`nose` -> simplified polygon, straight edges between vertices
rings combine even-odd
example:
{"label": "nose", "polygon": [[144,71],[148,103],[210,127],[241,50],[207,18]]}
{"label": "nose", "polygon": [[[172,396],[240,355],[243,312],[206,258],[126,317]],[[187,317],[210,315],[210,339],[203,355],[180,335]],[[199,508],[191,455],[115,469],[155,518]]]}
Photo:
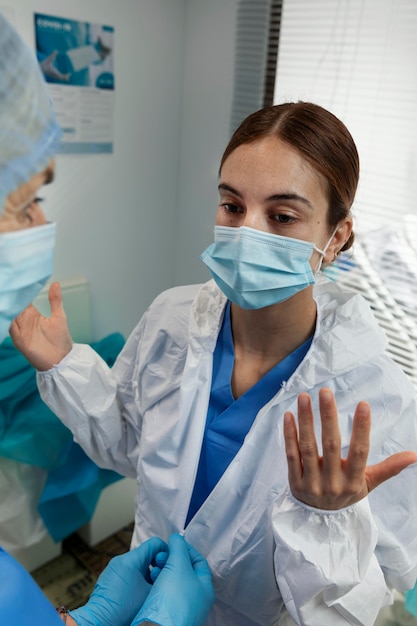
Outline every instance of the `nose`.
{"label": "nose", "polygon": [[256,230],[262,231],[266,231],[268,230],[267,226],[266,219],[262,212],[255,209],[251,209],[246,211],[242,224],[244,226],[246,226]]}

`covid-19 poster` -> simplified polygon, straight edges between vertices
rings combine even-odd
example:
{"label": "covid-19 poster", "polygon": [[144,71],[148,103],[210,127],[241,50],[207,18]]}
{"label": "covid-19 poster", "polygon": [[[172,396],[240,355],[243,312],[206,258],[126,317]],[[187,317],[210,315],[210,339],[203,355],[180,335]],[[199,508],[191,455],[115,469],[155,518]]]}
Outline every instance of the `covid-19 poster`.
{"label": "covid-19 poster", "polygon": [[115,83],[113,66],[114,50],[114,31],[113,27],[36,13],[34,17],[36,52],[39,64],[49,86],[51,96],[58,121],[63,131],[63,138],[59,152],[69,154],[92,153],[108,153],[113,151],[113,124]]}

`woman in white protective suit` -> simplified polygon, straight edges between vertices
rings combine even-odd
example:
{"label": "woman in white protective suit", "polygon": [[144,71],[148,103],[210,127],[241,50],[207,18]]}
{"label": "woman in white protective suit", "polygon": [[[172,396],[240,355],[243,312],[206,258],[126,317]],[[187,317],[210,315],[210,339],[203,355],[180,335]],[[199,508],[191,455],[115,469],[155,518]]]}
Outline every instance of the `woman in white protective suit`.
{"label": "woman in white protective suit", "polygon": [[[7,20],[0,13],[0,343],[4,340],[13,317],[22,311],[52,274],[56,224],[46,220],[37,195],[42,186],[53,181],[55,166],[54,157],[61,134],[44,81],[33,54]],[[29,573],[0,545],[0,625],[5,626],[61,626],[64,622],[69,626],[133,626],[141,624],[158,624],[164,626],[201,626],[214,600],[209,569],[205,560],[178,535],[172,535],[167,543],[154,536],[136,549],[112,559],[100,577],[87,603],[70,613],[62,606],[56,611]],[[4,508],[10,506],[9,491],[14,488],[19,490],[2,465],[0,478]]]}
{"label": "woman in white protective suit", "polygon": [[351,208],[358,182],[359,162],[355,144],[345,126],[333,115],[315,104],[300,102],[268,107],[249,116],[235,132],[221,161],[215,241],[201,256],[215,278],[205,284],[173,288],[157,297],[132,334],[112,370],[87,346],[71,343],[57,283],[50,288],[51,318],[43,318],[33,307],[26,310],[11,327],[14,341],[38,370],[38,383],[43,399],[73,432],[76,440],[98,464],[138,478],[134,546],[155,533],[163,538],[178,530],[210,561],[217,598],[206,624],[248,626],[296,622],[307,626],[372,625],[380,608],[391,601],[391,588],[411,589],[417,576],[417,447],[415,391],[404,373],[385,353],[386,341],[364,299],[320,277],[317,271],[353,242]]}

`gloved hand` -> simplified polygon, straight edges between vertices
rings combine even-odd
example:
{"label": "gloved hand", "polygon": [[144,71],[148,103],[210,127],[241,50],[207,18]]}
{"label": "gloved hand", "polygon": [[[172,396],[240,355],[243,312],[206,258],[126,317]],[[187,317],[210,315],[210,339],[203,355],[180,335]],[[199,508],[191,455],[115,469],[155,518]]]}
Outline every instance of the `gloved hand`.
{"label": "gloved hand", "polygon": [[166,552],[159,552],[155,557],[155,564],[150,573],[150,577],[153,584],[154,583],[160,572],[165,565],[168,557],[168,552],[164,551]]}
{"label": "gloved hand", "polygon": [[149,568],[153,563],[156,555],[167,550],[167,544],[160,539],[155,537],[144,542],[137,548],[112,559],[100,576],[86,605],[70,612],[71,616],[79,626],[130,626],[132,620],[142,605],[152,587]]}
{"label": "gloved hand", "polygon": [[159,573],[148,596],[131,625],[136,626],[144,622],[152,622],[161,626],[202,626],[205,621],[215,599],[210,570],[206,560],[189,544],[180,535],[174,534],[169,538],[168,549],[169,554],[165,564]]}
{"label": "gloved hand", "polygon": [[31,626],[38,624],[53,626],[64,626],[53,606],[29,574],[14,558],[0,547],[0,624],[4,626],[8,625]]}

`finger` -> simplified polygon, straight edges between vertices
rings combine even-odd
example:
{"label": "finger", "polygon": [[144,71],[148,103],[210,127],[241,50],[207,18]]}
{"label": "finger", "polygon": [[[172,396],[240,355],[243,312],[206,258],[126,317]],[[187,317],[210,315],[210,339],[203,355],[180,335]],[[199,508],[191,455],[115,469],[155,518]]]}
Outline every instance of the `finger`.
{"label": "finger", "polygon": [[29,304],[14,320],[19,326],[22,321],[23,321],[34,316],[34,315],[38,315],[39,313],[36,308],[33,304]]}
{"label": "finger", "polygon": [[158,553],[155,558],[155,563],[158,567],[162,569],[166,563],[168,556],[168,552],[164,551],[159,553]]}
{"label": "finger", "polygon": [[362,481],[364,475],[370,444],[371,412],[370,405],[366,402],[358,402],[355,412],[353,421],[352,432],[346,464],[346,475],[349,481]]}
{"label": "finger", "polygon": [[155,536],[147,540],[135,549],[139,552],[141,549],[146,559],[150,561],[154,561],[157,555],[161,553],[167,553],[168,547],[165,541],[160,538]]}
{"label": "finger", "polygon": [[157,554],[167,549],[167,544],[161,539],[157,537],[152,537],[134,549],[129,552],[131,562],[134,563],[135,567],[139,569],[143,576],[147,574],[151,565],[154,561]]}
{"label": "finger", "polygon": [[13,341],[18,340],[19,328],[16,320],[17,319],[13,320],[8,330],[10,336]]}
{"label": "finger", "polygon": [[394,454],[380,463],[367,467],[365,472],[367,485],[368,485],[368,493],[385,481],[388,480],[398,474],[410,465],[417,462],[417,453],[412,451],[406,451]]}
{"label": "finger", "polygon": [[157,566],[153,566],[150,571],[150,579],[153,584],[157,579],[160,573],[162,568],[156,565]]}
{"label": "finger", "polygon": [[299,446],[303,468],[303,477],[308,477],[311,483],[319,479],[320,470],[319,465],[319,458],[314,426],[314,418],[310,396],[306,393],[301,393],[298,398],[298,418]]}
{"label": "finger", "polygon": [[150,578],[152,582],[155,582],[160,573],[166,564],[168,556],[168,552],[164,550],[155,555],[155,558],[152,564],[150,571]]}
{"label": "finger", "polygon": [[158,552],[158,553],[155,557],[155,566],[160,568],[161,570],[164,566],[167,561],[168,557],[168,552],[163,551],[165,552]]}
{"label": "finger", "polygon": [[36,308],[31,304],[30,304],[13,320],[9,328],[9,333],[13,341],[18,348],[21,337],[21,333],[39,314]]}
{"label": "finger", "polygon": [[329,389],[323,387],[319,392],[319,402],[322,431],[323,463],[323,476],[325,480],[333,482],[340,475],[341,459],[341,441],[337,408],[333,392]]}
{"label": "finger", "polygon": [[205,581],[207,583],[211,583],[212,577],[211,571],[207,561],[192,545],[185,541],[185,545],[188,551],[189,556],[193,570],[196,575],[201,581]]}
{"label": "finger", "polygon": [[302,478],[303,472],[301,457],[298,442],[298,435],[294,415],[290,412],[286,412],[284,415],[284,432],[285,446],[288,469],[288,478],[291,487],[297,485]]}

